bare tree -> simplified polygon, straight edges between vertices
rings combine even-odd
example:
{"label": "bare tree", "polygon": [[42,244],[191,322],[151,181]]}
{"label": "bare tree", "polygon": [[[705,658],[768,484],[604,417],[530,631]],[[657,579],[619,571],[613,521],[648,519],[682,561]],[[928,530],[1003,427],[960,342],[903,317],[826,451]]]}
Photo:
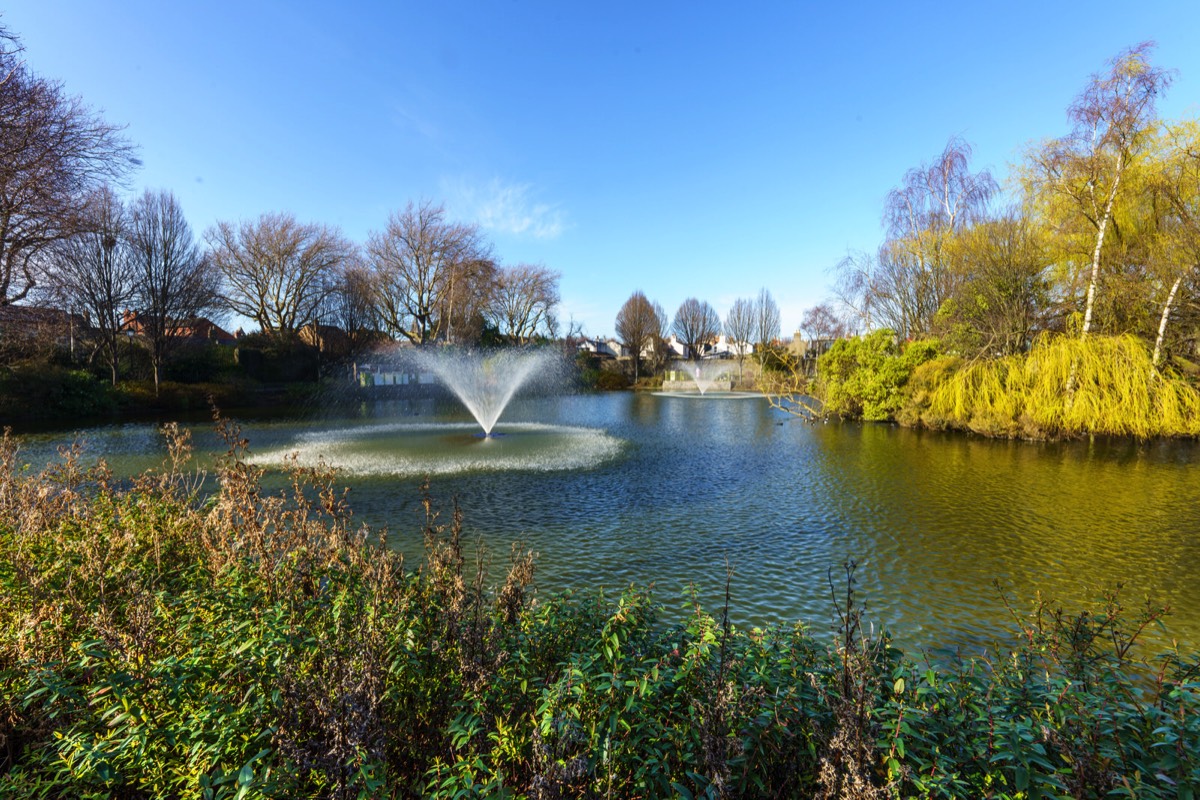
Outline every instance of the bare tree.
{"label": "bare tree", "polygon": [[739,368],[739,379],[741,378],[744,362],[754,336],[755,324],[754,300],[738,298],[731,306],[724,323],[724,331],[727,339],[734,347]]}
{"label": "bare tree", "polygon": [[766,348],[780,336],[780,310],[771,294],[766,288],[762,288],[754,302],[754,334],[756,343],[762,350]]}
{"label": "bare tree", "polygon": [[[888,328],[907,338],[927,332],[932,328],[938,308],[958,286],[959,277],[946,270],[928,272],[904,250],[885,243],[875,256],[863,253],[849,254],[839,265],[838,296],[863,322],[866,328]],[[939,290],[932,284],[940,280],[942,285]]]}
{"label": "bare tree", "polygon": [[799,330],[806,336],[810,350],[814,350],[821,340],[837,339],[845,335],[845,325],[829,303],[821,303],[806,310],[802,318]]}
{"label": "bare tree", "polygon": [[660,371],[664,368],[671,357],[671,352],[665,341],[668,333],[671,320],[664,308],[659,302],[655,301],[652,305],[655,327],[655,331],[650,343],[651,360],[650,365],[654,371]]}
{"label": "bare tree", "polygon": [[0,48],[0,246],[0,307],[25,298],[37,283],[37,264],[49,247],[77,231],[84,203],[90,192],[109,181],[121,181],[137,163],[133,147],[120,135],[120,129],[103,121],[77,98],[67,96],[60,84],[33,75],[17,57],[20,44],[4,30],[0,34],[6,45]]}
{"label": "bare tree", "polygon": [[46,275],[48,292],[71,312],[85,312],[91,323],[94,337],[110,368],[112,384],[116,385],[119,378],[119,342],[121,338],[122,311],[127,308],[133,295],[135,276],[128,242],[129,218],[122,202],[108,186],[96,190],[88,197],[77,234],[56,243],[48,260]]}
{"label": "bare tree", "polygon": [[474,257],[462,259],[450,266],[445,291],[435,315],[437,336],[449,343],[468,344],[479,340],[494,308],[500,273],[498,265],[484,250]]}
{"label": "bare tree", "polygon": [[654,348],[665,333],[666,318],[661,306],[648,300],[643,292],[635,291],[620,309],[616,318],[615,327],[617,337],[623,346],[631,352],[634,365],[634,379],[637,380],[640,374],[640,364],[643,350]]}
{"label": "bare tree", "polygon": [[19,54],[25,50],[17,36],[11,33],[6,26],[0,25],[0,71],[0,83],[6,82],[12,78],[18,68],[23,65],[23,61],[19,60]]}
{"label": "bare tree", "polygon": [[218,301],[218,274],[202,253],[173,193],[164,190],[157,192],[147,191],[132,204],[130,215],[130,254],[135,275],[134,302],[135,317],[127,322],[144,338],[150,353],[157,396],[162,370],[170,353],[191,328],[196,317],[215,308]]}
{"label": "bare tree", "polygon": [[357,357],[373,344],[381,334],[378,310],[375,303],[374,277],[370,271],[357,257],[349,259],[341,264],[320,313],[320,318],[345,330],[350,357]]}
{"label": "bare tree", "polygon": [[847,326],[857,330],[868,331],[872,329],[874,320],[872,313],[873,297],[872,287],[877,269],[875,256],[865,251],[850,251],[834,268],[835,275],[834,292],[836,298],[846,310],[847,319],[855,320]]}
{"label": "bare tree", "polygon": [[720,317],[709,303],[688,297],[680,306],[675,315],[672,324],[672,331],[686,346],[692,360],[700,359],[704,348],[719,335],[721,328]]}
{"label": "bare tree", "polygon": [[553,325],[554,313],[560,299],[558,285],[560,274],[540,265],[520,264],[500,271],[494,296],[493,315],[500,332],[516,343],[524,343],[538,331],[539,327],[548,328]]}
{"label": "bare tree", "polygon": [[1050,142],[1032,154],[1035,187],[1063,200],[1093,233],[1090,264],[1081,335],[1084,339],[1091,330],[1105,237],[1122,187],[1122,179],[1133,160],[1137,158],[1156,123],[1155,100],[1170,84],[1172,75],[1167,71],[1151,66],[1148,60],[1153,44],[1143,43],[1113,58],[1107,75],[1093,75],[1088,85],[1068,109],[1075,128],[1067,136]]}
{"label": "bare tree", "polygon": [[883,216],[888,238],[880,248],[875,279],[869,287],[870,300],[903,339],[932,332],[936,313],[953,293],[963,273],[955,268],[949,255],[950,243],[957,232],[986,216],[988,204],[998,187],[988,170],[973,174],[969,168],[971,145],[957,137],[952,137],[938,158],[907,172],[901,185],[888,193]]}
{"label": "bare tree", "polygon": [[232,311],[255,320],[275,341],[285,344],[292,342],[303,327],[313,322],[336,277],[337,268],[353,254],[354,247],[335,229],[325,225],[300,223],[289,213],[268,213],[253,221],[243,221],[236,225],[220,221],[206,232],[211,261],[225,281],[224,301]]}
{"label": "bare tree", "polygon": [[444,209],[429,202],[416,206],[410,202],[404,211],[392,214],[383,233],[371,233],[367,246],[368,258],[377,276],[378,305],[383,323],[391,334],[404,337],[417,344],[424,344],[438,337],[444,327],[452,332],[464,300],[474,295],[479,271],[466,267],[490,264],[489,250],[476,226],[446,222]]}

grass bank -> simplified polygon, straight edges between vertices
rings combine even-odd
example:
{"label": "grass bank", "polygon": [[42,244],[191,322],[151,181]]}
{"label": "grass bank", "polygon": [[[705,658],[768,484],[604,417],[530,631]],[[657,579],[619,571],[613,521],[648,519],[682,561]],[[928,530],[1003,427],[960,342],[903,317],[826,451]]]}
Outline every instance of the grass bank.
{"label": "grass bank", "polygon": [[[357,528],[333,473],[292,465],[290,490],[267,495],[236,426],[221,423],[230,450],[217,466],[217,493],[200,496],[186,437],[170,427],[170,463],[131,482],[118,481],[101,466],[84,469],[75,454],[39,474],[23,469],[10,437],[0,443],[0,662],[0,796],[54,798],[551,797],[1187,797],[1200,782],[1200,663],[1192,654],[1142,654],[1137,639],[1162,618],[1159,608],[1123,609],[1115,598],[1086,613],[1065,614],[1043,605],[1015,616],[1018,643],[974,659],[936,663],[903,654],[862,624],[850,569],[839,577],[838,636],[828,641],[800,626],[740,631],[721,609],[705,609],[685,598],[683,623],[663,625],[654,599],[634,589],[615,602],[569,596],[539,597],[533,592],[534,555],[518,550],[493,560],[463,545],[459,510],[443,515],[426,499],[425,562],[407,566],[381,534]],[[487,571],[492,560],[505,562],[494,579]]]}

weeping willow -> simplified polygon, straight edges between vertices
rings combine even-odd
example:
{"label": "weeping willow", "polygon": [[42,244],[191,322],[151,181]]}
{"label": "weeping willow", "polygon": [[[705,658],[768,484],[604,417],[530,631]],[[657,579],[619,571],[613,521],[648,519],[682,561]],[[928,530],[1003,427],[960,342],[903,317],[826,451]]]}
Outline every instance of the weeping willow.
{"label": "weeping willow", "polygon": [[[1152,368],[1152,356],[1144,343],[1131,336],[1077,338],[1064,336],[1045,336],[1039,339],[1029,353],[966,364],[941,380],[932,381],[922,399],[921,420],[931,425],[966,428],[990,435],[1042,438],[1094,434],[1144,438],[1200,435],[1200,393],[1187,382],[1161,374]],[[1073,391],[1067,391],[1074,367]]]}

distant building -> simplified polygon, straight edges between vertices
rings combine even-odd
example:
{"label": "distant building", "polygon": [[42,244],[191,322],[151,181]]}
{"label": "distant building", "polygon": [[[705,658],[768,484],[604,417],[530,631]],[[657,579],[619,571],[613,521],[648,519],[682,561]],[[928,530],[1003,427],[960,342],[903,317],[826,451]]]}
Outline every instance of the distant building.
{"label": "distant building", "polygon": [[726,334],[720,334],[711,346],[708,355],[712,357],[721,358],[735,358],[748,356],[752,354],[753,350],[753,345],[748,342],[732,342]]}
{"label": "distant building", "polygon": [[47,307],[16,305],[0,306],[0,336],[29,341],[33,340],[67,344],[72,337],[81,335],[91,329],[86,317],[82,315]]}
{"label": "distant building", "polygon": [[679,339],[676,335],[672,333],[664,340],[668,350],[668,356],[673,358],[684,359],[690,358],[691,351],[687,344]]}
{"label": "distant building", "polygon": [[301,328],[299,335],[300,340],[306,344],[316,348],[320,352],[335,357],[341,357],[349,354],[351,347],[350,337],[344,330],[337,326],[329,325],[318,325],[313,322]]}
{"label": "distant building", "polygon": [[365,388],[396,386],[430,386],[439,384],[436,377],[432,372],[415,372],[411,370],[397,369],[393,366],[382,364],[355,364],[353,368],[358,385]]}
{"label": "distant building", "polygon": [[827,352],[838,339],[834,337],[823,337],[810,340],[803,337],[798,330],[794,335],[788,348],[788,352],[803,359],[815,359]]}
{"label": "distant building", "polygon": [[630,352],[617,340],[613,338],[595,338],[593,339],[583,339],[579,344],[579,351],[594,354],[603,358],[627,358]]}
{"label": "distant building", "polygon": [[[224,345],[236,344],[237,338],[208,319],[203,317],[195,317],[184,321],[171,321],[170,336],[200,340],[210,341]],[[143,334],[145,329],[144,323],[135,311],[125,310],[122,316],[122,330],[139,335]]]}

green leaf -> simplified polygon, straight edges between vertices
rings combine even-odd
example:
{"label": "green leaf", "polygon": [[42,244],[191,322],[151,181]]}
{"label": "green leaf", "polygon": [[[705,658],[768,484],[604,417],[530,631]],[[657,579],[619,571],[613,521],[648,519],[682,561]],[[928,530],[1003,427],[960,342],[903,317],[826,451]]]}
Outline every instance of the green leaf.
{"label": "green leaf", "polygon": [[693,800],[693,794],[684,786],[676,782],[672,782],[671,785],[677,796],[681,798],[686,798],[686,800]]}

